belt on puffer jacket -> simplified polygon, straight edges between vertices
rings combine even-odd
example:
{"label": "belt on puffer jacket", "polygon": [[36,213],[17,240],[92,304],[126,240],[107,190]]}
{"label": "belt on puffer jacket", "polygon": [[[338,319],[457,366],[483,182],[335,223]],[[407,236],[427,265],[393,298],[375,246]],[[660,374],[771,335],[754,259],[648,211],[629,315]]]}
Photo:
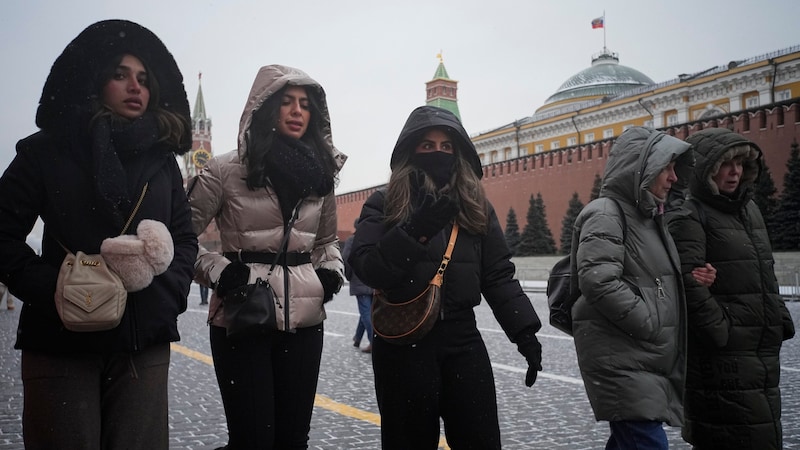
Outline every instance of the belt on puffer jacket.
{"label": "belt on puffer jacket", "polygon": [[[275,261],[276,253],[242,251],[240,252],[225,252],[223,256],[232,261],[240,261],[244,263],[252,263],[271,264]],[[281,254],[276,263],[282,266],[298,266],[311,263],[311,253],[289,252]]]}

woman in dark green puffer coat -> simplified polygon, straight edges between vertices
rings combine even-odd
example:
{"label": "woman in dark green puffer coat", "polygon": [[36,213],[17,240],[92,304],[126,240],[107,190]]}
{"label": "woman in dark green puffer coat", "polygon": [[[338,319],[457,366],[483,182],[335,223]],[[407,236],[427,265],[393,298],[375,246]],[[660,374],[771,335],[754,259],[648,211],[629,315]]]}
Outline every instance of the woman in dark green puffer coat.
{"label": "woman in dark green puffer coat", "polygon": [[[684,439],[698,449],[782,449],[782,444],[779,352],[783,341],[792,337],[795,331],[791,317],[780,295],[774,269],[774,261],[764,221],[753,199],[753,186],[762,168],[762,152],[756,145],[730,130],[713,128],[701,131],[685,139],[695,148],[696,166],[688,187],[690,201],[686,201],[683,208],[670,213],[670,229],[680,253],[687,300],[689,327],[688,371],[684,404],[686,423],[682,431]],[[692,277],[692,268],[709,264],[716,269],[716,281],[708,288],[698,284]],[[680,196],[687,194],[685,185]]]}

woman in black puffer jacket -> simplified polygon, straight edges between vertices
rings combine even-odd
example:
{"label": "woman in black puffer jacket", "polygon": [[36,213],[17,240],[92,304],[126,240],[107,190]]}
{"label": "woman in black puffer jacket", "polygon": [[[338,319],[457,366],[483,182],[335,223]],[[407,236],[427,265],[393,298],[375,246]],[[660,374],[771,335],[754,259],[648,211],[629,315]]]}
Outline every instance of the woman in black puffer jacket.
{"label": "woman in black puffer jacket", "polygon": [[365,203],[358,224],[349,261],[356,275],[367,285],[384,291],[392,303],[416,298],[436,273],[445,251],[454,221],[460,229],[442,287],[442,305],[434,328],[417,343],[398,345],[376,336],[373,342],[373,361],[377,398],[381,416],[382,450],[436,448],[439,438],[439,419],[443,419],[448,442],[454,448],[500,449],[500,439],[493,374],[485,345],[477,328],[473,308],[480,303],[482,293],[502,328],[528,362],[525,384],[531,387],[541,366],[541,347],[535,335],[541,325],[530,301],[514,278],[514,265],[496,214],[485,196],[480,181],[482,170],[479,158],[460,121],[448,110],[424,105],[411,113],[393,151],[390,164],[392,172],[388,187],[373,194]]}
{"label": "woman in black puffer jacket", "polygon": [[[697,163],[688,188],[691,200],[684,203],[685,208],[670,212],[670,229],[680,254],[687,299],[689,325],[688,362],[685,401],[686,424],[682,431],[683,437],[697,449],[782,449],[780,377],[779,355],[782,342],[795,334],[792,319],[779,293],[770,243],[762,216],[753,200],[753,186],[762,168],[762,152],[756,145],[730,130],[713,128],[693,134],[685,140],[693,145]],[[708,288],[696,283],[691,269],[709,264],[717,270],[716,281]],[[678,197],[685,197],[685,187]]]}
{"label": "woman in black puffer jacket", "polygon": [[[180,72],[171,54],[153,33],[136,23],[111,19],[91,25],[70,43],[53,65],[42,94],[36,118],[40,131],[18,142],[16,156],[0,180],[0,279],[23,304],[15,347],[22,350],[22,375],[24,391],[23,432],[26,449],[79,448],[168,449],[168,402],[167,387],[171,342],[179,340],[176,317],[186,309],[198,241],[191,225],[191,215],[176,158],[192,146],[188,103]],[[106,253],[104,240],[118,236],[134,210],[128,234],[142,236],[140,224],[158,224],[159,241],[166,257],[159,260],[157,271],[140,261],[131,265],[138,270],[119,272],[128,289],[127,304],[120,325],[108,331],[76,332],[67,330],[57,314],[54,299],[59,268],[67,252]],[[39,216],[44,223],[41,257],[26,245],[25,240]],[[133,235],[113,242],[123,245],[137,239]],[[135,206],[143,190],[145,194],[137,211]]]}

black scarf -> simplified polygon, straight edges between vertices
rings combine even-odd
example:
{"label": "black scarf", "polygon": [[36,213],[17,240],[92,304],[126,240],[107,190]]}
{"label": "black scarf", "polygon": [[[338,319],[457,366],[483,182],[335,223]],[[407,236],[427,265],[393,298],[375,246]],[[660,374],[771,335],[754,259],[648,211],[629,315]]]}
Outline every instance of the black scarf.
{"label": "black scarf", "polygon": [[272,146],[266,156],[266,174],[278,198],[282,213],[285,220],[291,217],[292,210],[299,200],[307,197],[313,193],[322,198],[333,190],[333,177],[326,173],[322,163],[317,156],[315,149],[302,141],[278,134]]}
{"label": "black scarf", "polygon": [[92,142],[93,174],[100,202],[111,212],[117,223],[123,225],[132,208],[130,181],[137,181],[128,172],[127,167],[131,161],[140,160],[142,155],[153,149],[158,137],[158,125],[156,117],[150,113],[145,113],[142,117],[130,122],[106,116],[99,119],[92,130]]}

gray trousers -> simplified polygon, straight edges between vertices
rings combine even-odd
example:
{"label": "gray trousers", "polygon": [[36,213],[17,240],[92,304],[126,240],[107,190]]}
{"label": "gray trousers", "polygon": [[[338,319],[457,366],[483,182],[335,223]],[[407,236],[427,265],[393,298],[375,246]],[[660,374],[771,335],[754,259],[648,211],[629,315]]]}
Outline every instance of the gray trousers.
{"label": "gray trousers", "polygon": [[91,354],[55,354],[26,350],[22,352],[22,374],[24,390],[23,433],[25,448],[29,450],[62,448],[67,449],[101,450],[132,449],[168,449],[168,374],[170,355],[169,343],[163,343],[135,353]]}

